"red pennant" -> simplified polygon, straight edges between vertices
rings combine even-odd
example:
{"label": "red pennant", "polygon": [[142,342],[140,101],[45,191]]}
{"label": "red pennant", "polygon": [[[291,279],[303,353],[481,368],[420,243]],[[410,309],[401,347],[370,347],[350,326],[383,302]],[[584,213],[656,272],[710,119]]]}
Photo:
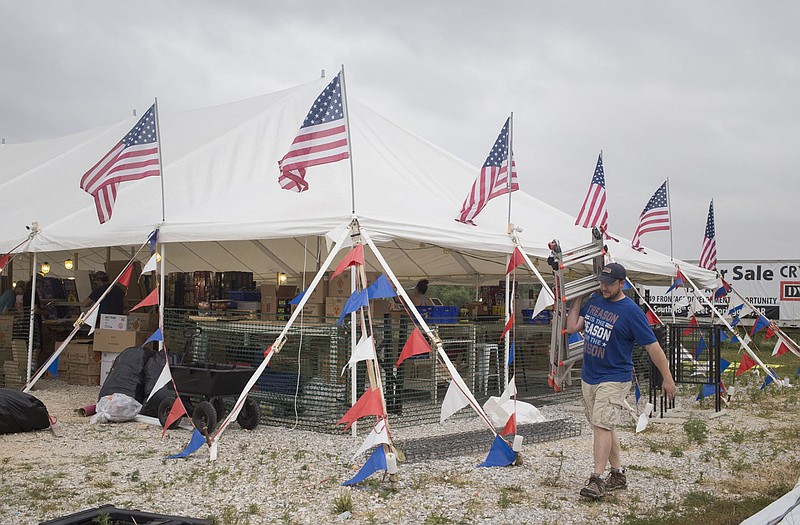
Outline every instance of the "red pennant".
{"label": "red pennant", "polygon": [[743,353],[741,361],[735,375],[738,377],[740,374],[756,366],[755,360],[754,362],[747,353]]}
{"label": "red pennant", "polygon": [[511,314],[505,326],[503,331],[500,336],[499,340],[502,341],[505,335],[510,331],[514,324],[514,314]]}
{"label": "red pennant", "polygon": [[124,285],[127,289],[129,287],[133,269],[133,264],[129,264],[127,268],[123,272],[120,276],[118,280],[118,284]]}
{"label": "red pennant", "polygon": [[692,316],[692,317],[688,325],[690,327],[684,330],[683,329],[682,335],[685,336],[691,335],[694,331],[698,325],[698,323],[695,316]]}
{"label": "red pennant", "polygon": [[162,437],[163,438],[167,430],[172,424],[183,416],[188,414],[184,406],[180,397],[176,397],[175,401],[163,426]]}
{"label": "red pennant", "polygon": [[363,417],[371,415],[380,416],[384,414],[380,388],[373,389],[369,388],[336,424],[347,423],[345,430],[349,429],[353,422]]}
{"label": "red pennant", "polygon": [[516,426],[516,414],[512,413],[504,427],[500,433],[501,436],[512,435],[516,435],[517,431]]}
{"label": "red pennant", "polygon": [[790,349],[788,345],[782,340],[781,339],[776,349],[773,353],[773,356],[779,356],[785,353],[790,351]]}
{"label": "red pennant", "polygon": [[515,246],[513,253],[510,259],[507,267],[506,274],[507,275],[512,272],[515,268],[519,266],[524,262],[524,258],[521,252],[517,246]]}
{"label": "red pennant", "polygon": [[159,305],[159,289],[156,287],[151,293],[130,310],[131,311],[137,310],[139,308],[147,306]]}
{"label": "red pennant", "polygon": [[398,368],[403,361],[408,358],[417,355],[425,354],[430,352],[431,348],[419,329],[420,328],[415,327],[405,344],[402,350],[395,367]]}
{"label": "red pennant", "polygon": [[776,333],[773,329],[773,327],[771,323],[767,328],[763,340],[766,341],[770,339]]}
{"label": "red pennant", "polygon": [[4,269],[8,262],[9,258],[9,254],[4,254],[0,259],[0,273]]}
{"label": "red pennant", "polygon": [[355,246],[339,264],[331,277],[331,280],[341,273],[347,268],[351,266],[364,264],[363,245],[360,244]]}
{"label": "red pennant", "polygon": [[660,319],[658,317],[653,311],[648,309],[646,313],[646,317],[648,321],[648,322],[651,326],[660,325],[661,323]]}

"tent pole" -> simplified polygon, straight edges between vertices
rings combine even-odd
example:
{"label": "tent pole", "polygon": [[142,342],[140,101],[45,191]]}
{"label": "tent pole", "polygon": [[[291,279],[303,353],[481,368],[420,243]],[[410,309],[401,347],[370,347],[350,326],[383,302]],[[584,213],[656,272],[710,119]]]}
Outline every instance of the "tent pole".
{"label": "tent pole", "polygon": [[31,298],[29,323],[28,344],[26,376],[26,383],[30,382],[31,378],[31,373],[34,338],[34,326],[36,306],[36,288],[38,272],[36,270],[38,252],[33,252],[33,269],[31,281]]}
{"label": "tent pole", "polygon": [[166,246],[157,242],[157,248],[156,252],[161,254],[160,270],[159,313],[159,327],[162,332],[162,336],[159,342],[159,352],[164,351],[164,339],[163,335],[164,331],[165,309],[165,266],[166,262],[165,249]]}
{"label": "tent pole", "polygon": [[348,155],[350,168],[351,194],[351,212],[354,218],[356,213],[355,194],[354,172],[353,163],[352,146],[350,128],[349,115],[348,98],[346,92],[345,73],[344,66],[342,63],[340,74],[341,79],[340,84],[344,110],[348,151]]}
{"label": "tent pole", "polygon": [[[165,222],[165,208],[164,175],[161,140],[161,129],[159,119],[158,102],[156,96],[154,104],[156,125],[157,145],[159,161],[159,169],[161,192],[162,215],[161,222]],[[163,254],[162,256],[162,262],[163,260]]]}

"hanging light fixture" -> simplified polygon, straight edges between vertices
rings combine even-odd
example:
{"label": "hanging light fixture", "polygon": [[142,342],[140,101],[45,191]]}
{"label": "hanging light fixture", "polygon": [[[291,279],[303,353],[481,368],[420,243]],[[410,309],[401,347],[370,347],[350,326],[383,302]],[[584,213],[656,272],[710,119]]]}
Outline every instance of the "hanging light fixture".
{"label": "hanging light fixture", "polygon": [[50,271],[50,266],[49,262],[43,262],[41,266],[41,273],[44,274],[48,274]]}
{"label": "hanging light fixture", "polygon": [[65,269],[70,270],[72,270],[74,266],[73,260],[71,259],[67,259],[64,263]]}
{"label": "hanging light fixture", "polygon": [[161,254],[158,252],[156,252],[156,262],[159,263],[161,262],[162,258]]}
{"label": "hanging light fixture", "polygon": [[282,272],[278,272],[277,275],[277,282],[278,286],[282,285],[286,283],[287,279],[286,273]]}

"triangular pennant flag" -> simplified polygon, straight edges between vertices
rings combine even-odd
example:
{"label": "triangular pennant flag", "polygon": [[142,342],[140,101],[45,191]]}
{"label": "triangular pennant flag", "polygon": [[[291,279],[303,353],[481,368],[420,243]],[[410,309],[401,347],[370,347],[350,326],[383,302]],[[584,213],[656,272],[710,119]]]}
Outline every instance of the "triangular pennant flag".
{"label": "triangular pennant flag", "polygon": [[686,296],[685,296],[678,298],[678,299],[675,303],[675,309],[678,310],[682,309],[688,306],[689,306],[690,302],[689,298]]}
{"label": "triangular pennant flag", "polygon": [[382,274],[367,288],[368,297],[370,300],[374,299],[389,298],[396,297],[397,294],[386,275]]}
{"label": "triangular pennant flag", "polygon": [[779,336],[771,356],[779,356],[791,350],[789,347]]}
{"label": "triangular pennant flag", "polygon": [[380,389],[376,389],[368,388],[364,393],[357,401],[336,424],[347,423],[345,430],[349,429],[353,422],[363,417],[371,415],[378,416],[386,415],[384,413]]}
{"label": "triangular pennant flag", "polygon": [[516,414],[512,413],[509,418],[504,427],[500,433],[501,436],[512,435],[516,435],[517,431],[516,422]]}
{"label": "triangular pennant flag", "polygon": [[342,369],[342,376],[349,365],[351,366],[358,362],[375,358],[376,356],[374,349],[374,341],[372,336],[366,337],[362,336],[355,348],[349,361]]}
{"label": "triangular pennant flag", "polygon": [[364,264],[363,245],[358,244],[349,252],[336,268],[330,279],[332,280],[346,269],[351,266]]}
{"label": "triangular pennant flag", "polygon": [[150,248],[151,253],[155,252],[156,247],[158,240],[159,229],[157,228],[152,232],[151,232],[149,237],[148,240]]}
{"label": "triangular pennant flag", "polygon": [[385,420],[382,419],[374,426],[370,433],[351,459],[351,460],[355,460],[356,457],[375,446],[377,444],[390,444]]}
{"label": "triangular pennant flag", "polygon": [[748,333],[744,333],[744,334],[741,340],[743,344],[749,345],[752,341]]}
{"label": "triangular pennant flag", "polygon": [[342,485],[347,486],[356,484],[364,480],[377,471],[387,469],[386,458],[383,446],[378,446],[370,457],[355,476],[349,480],[344,482]]}
{"label": "triangular pennant flag", "polygon": [[498,467],[512,465],[518,456],[500,435],[496,435],[494,441],[485,461],[478,465],[477,467]]}
{"label": "triangular pennant flag", "polygon": [[174,422],[178,420],[185,415],[188,415],[180,397],[176,397],[176,398],[165,422],[163,426],[162,437],[163,438],[167,430]]}
{"label": "triangular pennant flag", "polygon": [[650,311],[649,307],[646,313],[646,317],[648,322],[651,326],[661,325],[661,321],[657,315],[651,310]]}
{"label": "triangular pennant flag", "polygon": [[681,273],[679,269],[677,272],[677,276],[673,284],[667,289],[665,293],[668,293],[678,287],[684,286],[684,277],[682,273]]}
{"label": "triangular pennant flag", "polygon": [[505,325],[505,326],[500,336],[499,340],[502,341],[506,334],[510,331],[514,324],[514,314],[512,313],[509,318]]}
{"label": "triangular pennant flag", "polygon": [[157,270],[158,258],[156,254],[153,254],[145,265],[142,269],[142,274],[143,274]]}
{"label": "triangular pennant flag", "polygon": [[539,293],[533,312],[532,318],[534,318],[538,315],[548,307],[554,305],[554,299],[543,286]]}
{"label": "triangular pennant flag", "polygon": [[741,361],[735,375],[738,376],[744,372],[756,366],[756,364],[747,353],[743,353]]}
{"label": "triangular pennant flag", "polygon": [[771,374],[767,374],[765,378],[764,382],[759,389],[763,390],[771,383],[775,380]]}
{"label": "triangular pennant flag", "polygon": [[56,376],[58,375],[58,371],[59,357],[61,356],[57,356],[50,365],[47,369],[47,371],[51,373],[52,376]]}
{"label": "triangular pennant flag", "polygon": [[714,294],[714,299],[719,299],[727,295],[732,289],[730,285],[724,279],[720,278],[717,281],[717,289]]}
{"label": "triangular pennant flag", "polygon": [[186,446],[184,450],[179,453],[168,456],[164,459],[171,459],[184,458],[190,455],[202,447],[206,442],[206,438],[195,428],[189,442]]}
{"label": "triangular pennant flag", "polygon": [[730,323],[732,328],[733,327],[737,326],[740,322],[741,321],[739,316],[734,316],[732,319],[731,323]]}
{"label": "triangular pennant flag", "polygon": [[580,333],[574,333],[569,335],[568,342],[569,345],[582,341],[583,339]]}
{"label": "triangular pennant flag", "polygon": [[170,369],[168,363],[166,363],[160,374],[158,378],[147,398],[146,402],[150,400],[154,394],[160,390],[161,388],[170,383],[172,378]]}
{"label": "triangular pennant flag", "polygon": [[159,328],[141,345],[143,346],[150,342],[155,341],[163,341],[163,337],[161,328]]}
{"label": "triangular pennant flag", "polygon": [[469,401],[465,395],[457,385],[455,380],[451,380],[442,405],[440,417],[440,423],[442,423],[449,417],[468,405]]}
{"label": "triangular pennant flag", "polygon": [[360,308],[369,306],[367,293],[366,289],[354,292],[353,292],[346,302],[338,319],[337,324],[341,325],[346,315],[356,311]]}
{"label": "triangular pennant flag", "polygon": [[157,286],[152,292],[136,305],[129,311],[133,311],[146,306],[151,306],[159,304],[159,290]]}
{"label": "triangular pennant flag", "polygon": [[699,313],[703,312],[705,308],[703,304],[699,301],[699,299],[695,296],[692,300],[692,311],[695,313]]}
{"label": "triangular pennant flag", "polygon": [[308,288],[307,288],[303,290],[299,293],[299,294],[290,300],[289,303],[291,305],[296,305],[300,303]]}
{"label": "triangular pennant flag", "polygon": [[625,279],[623,283],[622,290],[628,290],[633,288],[633,286],[629,280],[627,279]]}
{"label": "triangular pennant flag", "polygon": [[94,332],[96,327],[99,309],[99,307],[95,307],[89,310],[88,315],[84,318],[83,323],[90,327],[89,334],[90,336]]}
{"label": "triangular pennant flag", "polygon": [[765,317],[763,315],[759,315],[756,320],[749,334],[751,336],[753,336],[770,325],[770,321]]}
{"label": "triangular pennant flag", "polygon": [[501,404],[513,398],[517,394],[517,390],[515,384],[515,376],[512,376],[506,387],[500,397],[500,402]]}
{"label": "triangular pennant flag", "polygon": [[394,368],[399,368],[400,364],[407,358],[417,355],[426,354],[431,352],[431,348],[426,340],[420,331],[418,327],[415,327],[405,344]]}
{"label": "triangular pennant flag", "polygon": [[704,384],[701,390],[695,400],[700,400],[708,396],[716,395],[716,384]]}
{"label": "triangular pennant flag", "polygon": [[692,316],[692,317],[688,324],[688,328],[684,329],[682,333],[683,336],[687,336],[692,334],[698,326],[698,324],[697,320],[695,316]]}
{"label": "triangular pennant flag", "polygon": [[126,287],[126,289],[129,288],[133,269],[133,264],[129,264],[125,269],[120,276],[117,283]]}
{"label": "triangular pennant flag", "polygon": [[509,347],[509,353],[508,364],[510,367],[513,363],[515,358],[515,346],[514,341],[511,341]]}
{"label": "triangular pennant flag", "polygon": [[726,360],[721,358],[720,361],[720,372],[721,374],[726,371],[729,367],[731,363],[730,362]]}
{"label": "triangular pennant flag", "polygon": [[730,337],[726,331],[722,330],[720,332],[720,340],[721,342],[725,342],[729,340],[731,338]]}
{"label": "triangular pennant flag", "polygon": [[9,254],[4,254],[0,259],[0,273],[1,273],[7,264],[9,259]]}
{"label": "triangular pennant flag", "polygon": [[703,337],[701,335],[700,337],[696,348],[695,355],[695,359],[698,359],[702,352],[708,348],[706,343]]}
{"label": "triangular pennant flag", "polygon": [[641,393],[638,381],[635,384],[635,401],[638,406],[639,401],[641,397]]}
{"label": "triangular pennant flag", "polygon": [[770,339],[776,333],[773,327],[772,323],[770,323],[765,332],[763,340],[766,341]]}
{"label": "triangular pennant flag", "polygon": [[512,254],[509,261],[506,271],[506,275],[510,274],[514,269],[520,265],[525,262],[523,255],[520,250],[518,246],[515,246]]}

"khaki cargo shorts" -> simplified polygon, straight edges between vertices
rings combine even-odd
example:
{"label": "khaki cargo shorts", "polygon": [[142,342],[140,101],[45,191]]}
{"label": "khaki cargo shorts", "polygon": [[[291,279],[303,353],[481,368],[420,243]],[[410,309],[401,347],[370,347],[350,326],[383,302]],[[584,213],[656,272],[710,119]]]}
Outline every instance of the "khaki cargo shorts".
{"label": "khaki cargo shorts", "polygon": [[592,425],[609,430],[612,430],[624,423],[627,410],[623,402],[631,388],[632,382],[606,382],[593,385],[582,381],[582,393],[587,419]]}

